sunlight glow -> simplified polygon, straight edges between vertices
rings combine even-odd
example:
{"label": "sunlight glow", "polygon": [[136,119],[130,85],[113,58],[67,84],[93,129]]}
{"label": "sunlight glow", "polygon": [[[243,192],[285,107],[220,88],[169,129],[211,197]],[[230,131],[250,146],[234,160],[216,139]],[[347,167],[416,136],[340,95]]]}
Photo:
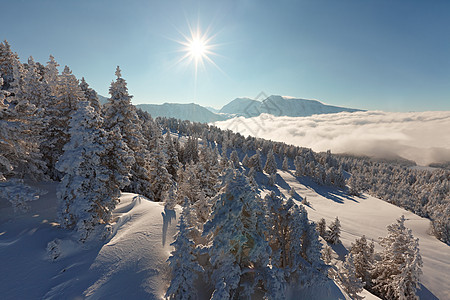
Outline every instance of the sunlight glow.
{"label": "sunlight glow", "polygon": [[213,56],[218,55],[212,51],[218,45],[212,44],[212,40],[214,39],[215,35],[210,34],[210,30],[208,29],[202,33],[199,26],[194,30],[189,24],[189,36],[182,34],[184,39],[183,41],[177,41],[180,45],[184,46],[179,50],[184,53],[182,57],[178,60],[177,64],[184,62],[194,65],[195,79],[196,81],[199,69],[205,69],[205,64],[208,63],[214,65],[218,70],[222,71],[215,63],[212,58]]}

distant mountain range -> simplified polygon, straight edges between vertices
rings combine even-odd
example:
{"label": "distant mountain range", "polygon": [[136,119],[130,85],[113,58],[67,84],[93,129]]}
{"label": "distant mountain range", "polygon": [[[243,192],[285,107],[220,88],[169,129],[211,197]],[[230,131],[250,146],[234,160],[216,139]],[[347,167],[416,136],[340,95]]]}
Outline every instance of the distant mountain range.
{"label": "distant mountain range", "polygon": [[[328,105],[316,100],[303,99],[276,95],[272,95],[261,101],[248,98],[236,98],[224,106],[220,110],[210,107],[204,107],[194,103],[184,104],[173,103],[155,104],[138,104],[136,107],[148,112],[154,117],[169,117],[196,122],[207,123],[226,120],[234,117],[241,116],[246,118],[259,116],[260,114],[265,113],[277,116],[303,117],[318,114],[326,114],[342,112],[354,112],[363,110],[334,106]],[[99,95],[100,103],[105,103],[107,98]]]}

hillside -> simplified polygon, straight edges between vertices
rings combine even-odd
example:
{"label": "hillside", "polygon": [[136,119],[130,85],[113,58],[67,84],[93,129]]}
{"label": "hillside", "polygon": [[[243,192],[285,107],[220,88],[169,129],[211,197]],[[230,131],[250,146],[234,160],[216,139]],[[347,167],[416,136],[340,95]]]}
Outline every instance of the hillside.
{"label": "hillside", "polygon": [[[3,299],[74,299],[80,297],[87,297],[93,299],[140,299],[144,298],[161,299],[168,285],[168,271],[166,262],[172,248],[170,244],[173,239],[179,211],[165,210],[163,204],[153,202],[134,194],[124,193],[121,197],[121,202],[114,212],[114,220],[111,237],[93,244],[82,245],[75,241],[71,232],[57,228],[52,221],[55,217],[56,208],[55,185],[42,184],[38,187],[47,190],[48,194],[32,204],[32,209],[30,213],[14,216],[10,207],[0,206],[0,253],[3,274],[8,274],[0,282],[0,292]],[[263,195],[272,189],[288,196],[288,190],[293,187],[301,197],[306,197],[311,204],[307,208],[310,219],[317,221],[324,217],[330,223],[337,215],[341,221],[342,229],[341,239],[344,247],[333,246],[335,262],[342,257],[356,238],[366,234],[367,239],[377,241],[378,237],[386,235],[386,226],[403,214],[407,220],[406,225],[412,229],[414,236],[419,238],[421,254],[424,262],[421,289],[418,293],[421,299],[448,299],[450,295],[450,279],[447,274],[450,264],[450,253],[447,246],[428,234],[429,221],[395,206],[370,196],[350,197],[336,189],[318,186],[306,178],[295,178],[291,172],[279,171],[275,188],[261,185],[268,178],[261,172],[257,177]],[[346,298],[336,286],[328,285],[324,290],[291,290],[292,299],[298,299],[299,295],[309,299],[329,299]],[[58,238],[60,255],[57,259],[51,259],[46,250],[47,244]],[[361,294],[368,299],[378,298],[365,291]],[[199,286],[200,290],[206,286]]]}

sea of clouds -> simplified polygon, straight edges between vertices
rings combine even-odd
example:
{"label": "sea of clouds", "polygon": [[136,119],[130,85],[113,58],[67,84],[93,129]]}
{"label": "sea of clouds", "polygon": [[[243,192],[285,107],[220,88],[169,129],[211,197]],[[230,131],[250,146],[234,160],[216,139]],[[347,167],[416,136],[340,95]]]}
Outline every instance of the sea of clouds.
{"label": "sea of clouds", "polygon": [[367,111],[362,112],[313,115],[309,117],[279,117],[267,114],[262,114],[257,117],[249,118],[239,117],[214,123],[218,127],[231,130],[245,135],[249,135],[304,147],[311,148],[316,151],[323,151],[330,150],[334,153],[347,153],[372,156],[382,158],[394,158],[399,156],[414,161],[419,165],[426,165],[433,163],[446,162],[450,161],[450,111],[418,112],[403,113],[397,112]]}

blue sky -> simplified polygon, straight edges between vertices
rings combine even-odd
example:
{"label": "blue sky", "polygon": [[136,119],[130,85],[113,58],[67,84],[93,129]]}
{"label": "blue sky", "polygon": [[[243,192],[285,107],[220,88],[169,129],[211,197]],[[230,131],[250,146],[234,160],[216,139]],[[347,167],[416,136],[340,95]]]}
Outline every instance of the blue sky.
{"label": "blue sky", "polygon": [[[51,53],[61,65],[68,65],[77,77],[84,76],[89,84],[101,94],[107,96],[110,83],[113,79],[116,65],[120,65],[123,77],[127,80],[130,92],[134,96],[133,103],[194,102],[219,108],[236,97],[256,97],[259,93],[284,95],[317,99],[330,104],[373,110],[400,111],[450,110],[450,1],[378,0],[343,0],[275,1],[253,0],[231,1],[74,1],[42,0],[38,1],[4,0],[1,4],[2,9],[0,39],[7,39],[23,61],[31,55],[38,61],[45,63]],[[175,41],[184,41],[183,35],[189,35],[189,24],[204,31],[209,28],[216,55],[210,56],[218,67],[210,64],[199,70],[196,80],[193,64],[175,64],[183,55],[182,46]]]}

